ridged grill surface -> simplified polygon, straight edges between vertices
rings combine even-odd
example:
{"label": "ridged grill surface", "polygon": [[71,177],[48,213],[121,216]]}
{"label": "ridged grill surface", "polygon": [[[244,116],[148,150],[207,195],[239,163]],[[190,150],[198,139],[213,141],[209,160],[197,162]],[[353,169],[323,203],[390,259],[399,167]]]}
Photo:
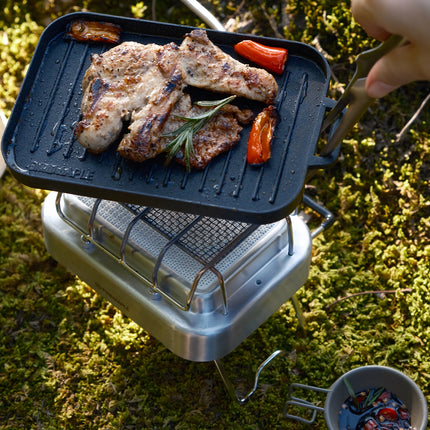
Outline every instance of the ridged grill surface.
{"label": "ridged grill surface", "polygon": [[[101,155],[91,154],[81,147],[74,134],[74,127],[81,115],[82,79],[90,64],[92,54],[105,51],[109,45],[77,42],[64,36],[68,25],[73,19],[108,20],[122,26],[122,40],[164,44],[172,42],[180,44],[184,36],[192,28],[88,13],[65,15],[50,25],[42,35],[5,132],[2,148],[8,165],[21,182],[35,187],[200,215],[259,224],[271,223],[283,218],[294,210],[300,201],[308,169],[317,162],[323,167],[324,162],[314,154],[322,121],[326,110],[329,69],[325,59],[312,47],[296,42],[268,38],[257,39],[263,43],[287,47],[289,57],[284,75],[276,76],[279,87],[278,96],[275,103],[279,116],[272,147],[272,158],[262,166],[249,166],[246,161],[246,150],[250,124],[242,130],[240,142],[230,151],[214,159],[205,170],[187,173],[184,167],[173,163],[166,168],[163,156],[138,164],[123,159],[116,153],[116,143]],[[242,35],[208,30],[209,38],[224,51],[237,58],[233,45],[243,39]],[[238,98],[234,101],[240,108],[251,108],[257,115],[263,108],[263,104]],[[191,93],[195,100],[204,100],[215,96],[207,92],[193,89]]]}

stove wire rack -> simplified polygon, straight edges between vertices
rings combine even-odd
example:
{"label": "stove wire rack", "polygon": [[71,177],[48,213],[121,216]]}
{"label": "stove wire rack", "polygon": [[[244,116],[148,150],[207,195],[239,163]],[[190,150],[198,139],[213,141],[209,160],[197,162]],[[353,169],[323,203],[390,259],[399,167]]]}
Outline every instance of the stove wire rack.
{"label": "stove wire rack", "polygon": [[[205,273],[209,271],[216,276],[222,293],[224,314],[228,314],[228,305],[225,288],[224,275],[215,266],[219,262],[257,229],[259,225],[206,217],[123,203],[119,203],[130,212],[131,217],[126,225],[118,252],[110,249],[99,239],[100,235],[96,220],[101,211],[103,199],[94,199],[88,218],[87,229],[85,229],[64,213],[62,205],[63,193],[58,193],[55,202],[56,210],[61,219],[79,233],[82,241],[90,246],[96,247],[117,261],[141,281],[156,298],[162,296],[179,309],[186,312],[190,309],[191,303],[200,281]],[[159,286],[158,275],[168,252],[172,246],[178,247],[184,252],[201,263],[202,269],[196,274],[184,304]],[[156,259],[151,280],[144,276],[128,262],[126,251],[132,239],[133,230],[137,228],[139,222],[143,222],[165,237],[167,241]],[[213,360],[228,393],[234,401],[241,405],[247,402],[257,390],[262,371],[276,358],[285,355],[285,350],[276,350],[260,364],[256,372],[253,387],[246,395],[239,394],[226,372],[221,359]],[[315,237],[330,226],[334,222],[334,218],[330,211],[317,203],[305,194],[302,203],[319,214],[322,218],[320,225],[311,232],[311,238]],[[288,255],[294,255],[294,243],[291,217],[287,216]],[[294,294],[291,298],[300,324],[304,327],[304,321],[301,313],[300,306]]]}
{"label": "stove wire rack", "polygon": [[[98,231],[96,225],[96,219],[100,211],[102,199],[95,199],[90,212],[87,232],[64,213],[61,202],[63,194],[58,192],[56,200],[56,210],[61,219],[81,234],[81,239],[88,244],[92,244],[117,261],[131,272],[156,295],[160,295],[182,311],[188,311],[200,281],[205,274],[210,271],[218,280],[223,300],[224,314],[228,314],[228,305],[225,287],[224,275],[216,268],[216,264],[237,247],[240,243],[257,229],[260,225],[227,220],[140,206],[131,204],[121,203],[132,215],[131,221],[127,225],[122,237],[119,253],[114,252],[104,245],[98,238]],[[169,249],[174,245],[200,263],[202,267],[195,276],[184,303],[167,291],[163,290],[159,284],[159,273]],[[167,239],[167,243],[163,246],[156,259],[151,281],[128,263],[126,251],[131,240],[131,234],[139,222],[144,222]],[[289,254],[293,254],[293,235],[291,221],[287,216],[287,223]]]}

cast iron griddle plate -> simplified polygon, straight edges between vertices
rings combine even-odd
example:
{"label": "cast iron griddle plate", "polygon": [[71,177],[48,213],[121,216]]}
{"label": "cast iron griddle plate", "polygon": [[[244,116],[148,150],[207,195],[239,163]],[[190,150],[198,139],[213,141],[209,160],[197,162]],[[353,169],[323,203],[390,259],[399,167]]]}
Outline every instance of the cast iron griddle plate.
{"label": "cast iron griddle plate", "polygon": [[[82,79],[90,63],[90,54],[103,52],[113,46],[108,44],[79,42],[66,37],[67,25],[77,19],[106,21],[122,25],[122,41],[164,44],[174,41],[179,45],[191,28],[182,26],[89,13],[74,13],[58,19],[48,26],[41,37],[5,131],[2,146],[4,157],[13,174],[24,184],[34,187],[142,205],[260,224],[273,222],[291,213],[300,201],[308,168],[329,164],[333,160],[315,156],[315,149],[324,113],[329,102],[326,96],[329,79],[329,68],[324,58],[314,48],[301,43],[275,39],[251,37],[268,45],[286,47],[289,53],[286,70],[282,76],[276,76],[279,88],[276,105],[280,115],[273,142],[271,159],[263,166],[251,166],[246,164],[246,147],[251,125],[243,130],[240,142],[230,151],[214,159],[205,170],[187,173],[184,167],[173,163],[166,168],[164,155],[140,164],[127,161],[118,156],[115,144],[101,155],[94,155],[84,150],[74,136],[74,127],[79,119],[82,96]],[[208,36],[216,45],[235,58],[234,44],[251,36],[207,30]],[[226,96],[193,89],[190,94],[197,100],[218,99]],[[241,107],[250,107],[256,114],[264,108],[263,104],[239,98],[234,102]]]}

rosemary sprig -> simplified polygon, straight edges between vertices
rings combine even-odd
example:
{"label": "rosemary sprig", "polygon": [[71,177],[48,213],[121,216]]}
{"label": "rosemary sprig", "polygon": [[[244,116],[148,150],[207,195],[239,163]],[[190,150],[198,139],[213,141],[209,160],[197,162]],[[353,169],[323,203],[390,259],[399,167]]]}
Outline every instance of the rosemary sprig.
{"label": "rosemary sprig", "polygon": [[358,401],[357,397],[353,388],[349,381],[344,376],[343,381],[349,394],[353,401],[353,402],[357,409],[359,409],[360,405]]}
{"label": "rosemary sprig", "polygon": [[380,389],[373,389],[371,390],[366,398],[364,405],[364,407],[366,407],[372,405],[379,397],[385,390],[385,388],[383,387],[378,388]]}
{"label": "rosemary sprig", "polygon": [[189,117],[177,115],[175,117],[185,120],[184,124],[174,131],[163,135],[163,137],[176,137],[166,146],[165,150],[168,154],[167,162],[168,164],[181,148],[184,147],[184,157],[187,170],[190,170],[190,157],[194,155],[194,151],[192,139],[194,134],[200,130],[222,107],[236,98],[236,96],[234,95],[221,100],[209,101],[202,101],[196,102],[196,105],[204,107],[213,107],[213,109],[195,117]]}
{"label": "rosemary sprig", "polygon": [[366,408],[374,403],[385,390],[385,388],[381,387],[377,389],[370,389],[365,399],[360,403],[352,386],[348,380],[344,376],[343,381],[350,396],[356,408],[361,411],[361,410]]}

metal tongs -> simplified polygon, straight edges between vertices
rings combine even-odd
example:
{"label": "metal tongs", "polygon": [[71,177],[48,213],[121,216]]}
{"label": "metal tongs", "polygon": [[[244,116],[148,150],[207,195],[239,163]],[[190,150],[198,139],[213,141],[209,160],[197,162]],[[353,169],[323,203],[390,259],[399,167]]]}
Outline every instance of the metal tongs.
{"label": "metal tongs", "polygon": [[321,155],[328,155],[341,143],[347,134],[366,111],[370,105],[375,99],[368,96],[365,89],[365,82],[368,74],[373,65],[382,57],[396,47],[405,43],[406,41],[402,36],[396,35],[392,35],[384,42],[374,48],[363,52],[356,57],[356,70],[352,78],[344,92],[333,108],[329,112],[323,122],[321,132],[325,131],[329,126],[333,124],[346,107],[349,106],[336,128],[330,136],[326,145],[321,152]]}

